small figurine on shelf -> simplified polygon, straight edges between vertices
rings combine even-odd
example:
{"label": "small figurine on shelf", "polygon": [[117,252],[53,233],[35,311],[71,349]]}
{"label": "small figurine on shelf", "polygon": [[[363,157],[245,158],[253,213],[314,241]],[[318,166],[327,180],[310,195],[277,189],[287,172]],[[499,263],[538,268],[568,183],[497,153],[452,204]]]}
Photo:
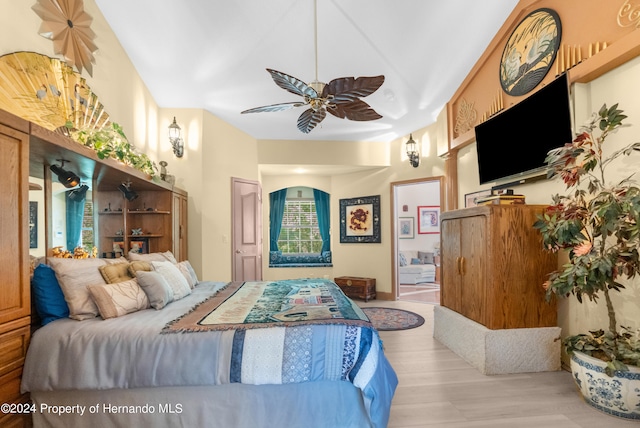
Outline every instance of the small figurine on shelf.
{"label": "small figurine on shelf", "polygon": [[125,232],[121,229],[120,229],[114,233],[116,234],[114,235],[118,236],[122,236],[124,233]]}
{"label": "small figurine on shelf", "polygon": [[141,235],[143,234],[142,229],[143,228],[134,228],[136,229],[132,229],[131,234],[135,236]]}

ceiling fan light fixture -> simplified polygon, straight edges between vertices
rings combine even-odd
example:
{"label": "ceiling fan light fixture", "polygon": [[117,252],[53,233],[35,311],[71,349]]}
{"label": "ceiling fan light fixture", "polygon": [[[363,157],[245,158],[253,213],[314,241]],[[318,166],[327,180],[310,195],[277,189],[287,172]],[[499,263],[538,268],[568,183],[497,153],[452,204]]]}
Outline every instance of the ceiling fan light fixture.
{"label": "ceiling fan light fixture", "polygon": [[327,111],[336,117],[356,121],[367,121],[379,119],[382,117],[366,103],[360,99],[374,93],[384,82],[384,75],[368,77],[344,77],[331,80],[328,84],[318,81],[317,16],[317,0],[314,1],[315,78],[313,81],[308,84],[297,78],[275,70],[267,69],[275,83],[284,90],[302,97],[304,102],[294,102],[275,104],[244,110],[240,114],[263,112],[271,112],[287,110],[295,107],[310,106],[298,117],[297,126],[302,133],[308,133],[316,127],[326,116]]}

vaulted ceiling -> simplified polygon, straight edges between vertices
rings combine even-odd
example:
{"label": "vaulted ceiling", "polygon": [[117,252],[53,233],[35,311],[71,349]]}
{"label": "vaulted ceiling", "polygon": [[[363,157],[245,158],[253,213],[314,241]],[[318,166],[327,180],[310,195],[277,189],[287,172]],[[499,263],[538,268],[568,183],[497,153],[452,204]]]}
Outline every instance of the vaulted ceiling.
{"label": "vaulted ceiling", "polygon": [[[169,108],[202,108],[257,139],[308,140],[389,141],[432,124],[441,110],[457,89],[516,5],[518,0],[317,0],[317,34],[314,30],[314,0],[135,0],[95,0],[98,6],[160,107]],[[327,115],[326,119],[308,134],[301,133],[296,126],[297,118],[307,107],[297,107],[286,111],[240,114],[243,110],[270,104],[298,101],[302,98],[277,87],[266,68],[275,69],[309,83],[316,78],[316,66],[318,80],[327,83],[334,78],[385,75],[385,81],[379,90],[362,99],[383,117],[374,121],[356,122]]]}

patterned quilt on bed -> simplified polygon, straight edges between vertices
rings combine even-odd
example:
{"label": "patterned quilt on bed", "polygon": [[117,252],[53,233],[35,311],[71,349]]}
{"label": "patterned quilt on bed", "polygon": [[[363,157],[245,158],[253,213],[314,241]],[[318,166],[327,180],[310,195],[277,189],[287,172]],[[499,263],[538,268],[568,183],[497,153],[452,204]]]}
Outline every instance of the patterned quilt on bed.
{"label": "patterned quilt on bed", "polygon": [[163,333],[240,329],[244,330],[258,328],[315,324],[338,324],[371,327],[369,320],[359,307],[344,295],[342,291],[332,281],[321,279],[299,279],[271,282],[233,282],[206,301],[198,305],[189,313],[171,322],[163,329]]}

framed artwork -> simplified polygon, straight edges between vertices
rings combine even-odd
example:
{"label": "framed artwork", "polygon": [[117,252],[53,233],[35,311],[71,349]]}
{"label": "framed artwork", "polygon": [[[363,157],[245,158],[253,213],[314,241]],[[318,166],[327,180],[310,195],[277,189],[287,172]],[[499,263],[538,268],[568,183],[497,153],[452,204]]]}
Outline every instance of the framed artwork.
{"label": "framed artwork", "polygon": [[440,233],[440,206],[418,206],[418,234],[436,234]]}
{"label": "framed artwork", "polygon": [[380,224],[380,195],[339,200],[340,210],[340,243],[381,243]]}
{"label": "framed artwork", "polygon": [[29,201],[29,236],[30,248],[38,248],[38,201]]}
{"label": "framed artwork", "polygon": [[398,230],[398,235],[399,239],[414,239],[414,217],[399,217]]}
{"label": "framed artwork", "polygon": [[491,190],[483,190],[481,191],[465,194],[465,207],[473,207],[477,206],[477,199],[487,196],[488,196],[492,195]]}
{"label": "framed artwork", "polygon": [[521,96],[531,91],[543,80],[554,61],[560,45],[561,37],[561,23],[558,15],[553,9],[543,8],[531,12],[518,24],[507,41],[500,61],[499,72],[500,83],[505,93],[514,96]]}
{"label": "framed artwork", "polygon": [[113,252],[115,253],[115,257],[123,256],[124,252],[124,241],[120,239],[116,239],[113,243]]}
{"label": "framed artwork", "polygon": [[146,254],[148,253],[148,239],[137,239],[135,238],[130,241],[130,247],[129,252],[135,253]]}

